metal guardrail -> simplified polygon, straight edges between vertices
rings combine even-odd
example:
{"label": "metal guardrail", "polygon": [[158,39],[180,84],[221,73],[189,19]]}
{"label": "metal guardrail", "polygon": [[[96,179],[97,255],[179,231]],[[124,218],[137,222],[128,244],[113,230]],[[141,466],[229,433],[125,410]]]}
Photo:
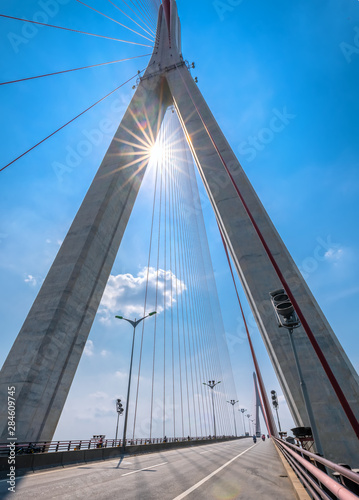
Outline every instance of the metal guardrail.
{"label": "metal guardrail", "polygon": [[[359,473],[337,464],[304,449],[277,438],[273,438],[275,443],[299,478],[313,499],[318,500],[359,500]],[[328,471],[332,471],[329,476]]]}
{"label": "metal guardrail", "polygon": [[[15,444],[15,455],[39,453],[52,453],[57,452],[86,450],[100,448],[111,448],[123,446],[123,440],[107,439],[91,439],[89,440],[80,440],[41,442],[19,442]],[[150,444],[171,443],[175,442],[196,441],[210,440],[228,438],[234,438],[234,436],[217,436],[217,439],[211,436],[201,437],[191,437],[172,438],[150,438],[127,439],[126,442],[126,446],[133,446]],[[8,456],[10,450],[9,443],[0,443],[0,456]]]}

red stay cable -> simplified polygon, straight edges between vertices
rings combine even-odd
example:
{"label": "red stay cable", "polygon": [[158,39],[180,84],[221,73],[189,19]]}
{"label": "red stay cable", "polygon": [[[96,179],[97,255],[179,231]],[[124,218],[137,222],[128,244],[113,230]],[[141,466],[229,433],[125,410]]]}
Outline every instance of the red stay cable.
{"label": "red stay cable", "polygon": [[231,274],[235,290],[240,308],[249,344],[256,372],[261,394],[261,400],[264,407],[264,416],[266,421],[267,429],[271,435],[277,435],[276,428],[270,410],[270,406],[266,394],[264,384],[259,366],[252,342],[249,331],[247,323],[238,291],[234,276],[233,269],[231,264],[229,255],[227,247],[221,230],[217,220],[218,229],[220,233],[223,245],[225,251]]}

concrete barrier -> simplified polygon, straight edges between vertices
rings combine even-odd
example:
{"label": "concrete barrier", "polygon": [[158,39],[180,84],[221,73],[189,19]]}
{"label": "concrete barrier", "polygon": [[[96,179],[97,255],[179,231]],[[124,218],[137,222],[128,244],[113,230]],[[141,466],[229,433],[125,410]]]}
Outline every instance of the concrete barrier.
{"label": "concrete barrier", "polygon": [[[29,454],[25,455],[18,455],[15,457],[16,475],[19,476],[31,471],[47,469],[55,467],[63,467],[83,463],[112,459],[123,456],[123,450],[119,447],[108,447],[106,448],[44,453]],[[220,438],[216,440],[197,440],[150,444],[134,445],[126,446],[125,455],[132,455],[162,451],[173,449],[210,444],[226,441],[230,441],[238,439],[244,439],[245,437],[237,438]],[[8,457],[0,456],[0,479],[6,478],[9,471]]]}

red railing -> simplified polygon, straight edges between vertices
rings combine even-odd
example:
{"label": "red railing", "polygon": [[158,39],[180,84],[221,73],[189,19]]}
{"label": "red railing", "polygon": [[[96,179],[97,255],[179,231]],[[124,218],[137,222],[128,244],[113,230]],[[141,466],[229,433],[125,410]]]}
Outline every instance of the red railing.
{"label": "red railing", "polygon": [[273,438],[275,443],[310,494],[314,500],[320,500],[322,499],[329,500],[337,499],[342,500],[358,500],[359,496],[359,475],[357,469],[352,470],[337,464],[297,446],[277,438]]}

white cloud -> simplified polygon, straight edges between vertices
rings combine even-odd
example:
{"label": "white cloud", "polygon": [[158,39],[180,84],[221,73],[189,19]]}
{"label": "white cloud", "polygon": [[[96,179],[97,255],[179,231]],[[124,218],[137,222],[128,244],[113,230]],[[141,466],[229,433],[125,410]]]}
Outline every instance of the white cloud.
{"label": "white cloud", "polygon": [[108,394],[101,391],[100,391],[93,393],[89,394],[89,397],[98,400],[107,400],[111,397]]}
{"label": "white cloud", "polygon": [[101,356],[106,357],[109,353],[110,352],[106,350],[102,350],[100,354]]}
{"label": "white cloud", "polygon": [[86,345],[85,343],[84,354],[85,355],[89,357],[92,357],[94,354],[94,345],[92,340],[87,340]]}
{"label": "white cloud", "polygon": [[336,262],[340,260],[341,260],[344,255],[344,251],[343,248],[329,248],[329,250],[324,254],[324,258],[328,261],[332,262]]}
{"label": "white cloud", "polygon": [[36,286],[37,282],[36,278],[33,276],[29,274],[25,277],[25,280],[24,278],[25,283],[27,283],[32,286]]}
{"label": "white cloud", "polygon": [[[103,295],[99,310],[100,320],[105,323],[110,321],[117,313],[130,318],[144,314],[144,306],[147,280],[148,278],[146,312],[154,310],[160,313],[165,309],[171,308],[176,303],[176,292],[179,294],[183,293],[186,289],[185,283],[178,279],[171,271],[157,270],[152,267],[148,268],[146,267],[139,272],[136,277],[129,273],[115,276],[111,275],[109,279]],[[156,289],[157,291],[157,306],[156,303]]]}

